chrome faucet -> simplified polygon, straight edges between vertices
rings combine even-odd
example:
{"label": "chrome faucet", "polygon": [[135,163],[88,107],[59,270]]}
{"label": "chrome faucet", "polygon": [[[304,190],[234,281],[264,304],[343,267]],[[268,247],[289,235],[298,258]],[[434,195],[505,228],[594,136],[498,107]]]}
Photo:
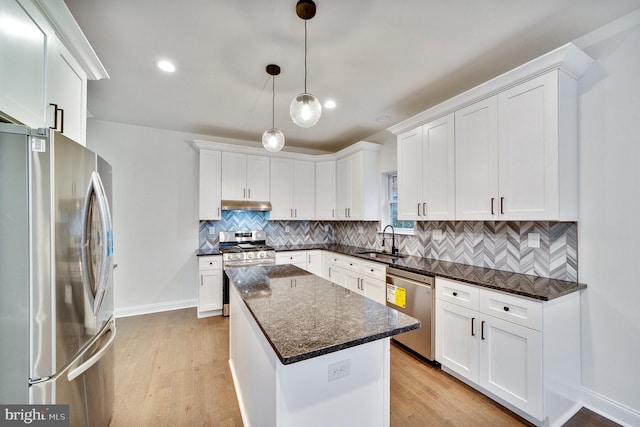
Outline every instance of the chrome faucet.
{"label": "chrome faucet", "polygon": [[395,231],[393,226],[389,224],[389,225],[385,226],[382,233],[383,234],[382,239],[382,245],[380,246],[384,247],[385,245],[385,235],[387,228],[391,227],[392,233],[392,243],[391,254],[395,256],[396,255],[398,255],[398,249],[395,245]]}

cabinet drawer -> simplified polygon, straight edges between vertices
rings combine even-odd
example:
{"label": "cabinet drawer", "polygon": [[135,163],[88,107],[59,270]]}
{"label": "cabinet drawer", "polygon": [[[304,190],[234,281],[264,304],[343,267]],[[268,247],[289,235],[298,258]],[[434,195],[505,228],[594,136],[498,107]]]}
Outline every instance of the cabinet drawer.
{"label": "cabinet drawer", "polygon": [[343,261],[343,267],[348,270],[354,272],[361,272],[362,267],[362,263],[356,258],[350,257],[345,257]]}
{"label": "cabinet drawer", "polygon": [[362,274],[370,277],[376,279],[385,280],[386,276],[386,267],[384,264],[374,263],[361,263],[360,265]]}
{"label": "cabinet drawer", "polygon": [[480,292],[480,312],[523,326],[540,331],[542,330],[542,303],[537,301],[527,299],[499,292],[490,291],[483,289]]}
{"label": "cabinet drawer", "polygon": [[344,263],[344,257],[341,256],[334,253],[330,253],[327,259],[328,264],[332,266],[339,267],[343,267]]}
{"label": "cabinet drawer", "polygon": [[199,271],[208,270],[218,270],[222,269],[222,260],[221,256],[202,256],[198,258],[199,262]]}
{"label": "cabinet drawer", "polygon": [[287,251],[283,252],[276,252],[276,264],[280,265],[283,264],[302,264],[306,265],[306,251]]}
{"label": "cabinet drawer", "polygon": [[479,310],[479,296],[480,288],[451,280],[436,277],[436,298],[439,299],[450,302],[457,305],[475,310]]}

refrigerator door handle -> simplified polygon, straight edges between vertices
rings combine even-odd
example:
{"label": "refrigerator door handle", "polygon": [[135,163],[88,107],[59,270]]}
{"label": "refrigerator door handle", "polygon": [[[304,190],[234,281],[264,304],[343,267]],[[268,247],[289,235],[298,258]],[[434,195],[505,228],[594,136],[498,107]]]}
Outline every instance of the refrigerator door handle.
{"label": "refrigerator door handle", "polygon": [[[111,345],[115,339],[116,332],[114,319],[111,317],[98,334],[91,338],[91,340],[84,344],[82,348],[78,352],[76,356],[69,361],[57,372],[51,375],[39,378],[29,379],[28,382],[30,386],[55,380],[66,372],[84,356],[86,351],[94,345],[101,338],[108,332],[112,332],[112,336],[106,344],[93,356],[88,359],[82,366],[86,365],[91,359],[92,363],[83,372],[87,370],[92,365],[96,363],[102,356],[102,355]],[[79,372],[74,378],[83,373]],[[76,371],[79,367],[72,371]]]}
{"label": "refrigerator door handle", "polygon": [[98,339],[104,336],[106,333],[111,332],[111,335],[105,345],[101,347],[98,351],[77,367],[71,370],[67,374],[67,378],[70,383],[72,381],[92,367],[96,363],[101,359],[106,351],[110,348],[114,341],[116,336],[116,332],[115,321],[112,320],[107,328],[106,327],[98,337]]}
{"label": "refrigerator door handle", "polygon": [[[84,285],[93,313],[97,314],[100,308],[103,296],[108,285],[108,277],[110,273],[113,247],[112,226],[110,213],[108,203],[102,182],[98,173],[94,171],[92,174],[85,198],[83,220],[81,254],[82,276]],[[96,195],[95,196],[100,217],[101,230],[104,241],[100,264],[101,268],[99,274],[95,277],[89,273],[89,264],[91,261],[88,247],[90,243],[91,225],[89,221],[89,217],[91,210],[91,205],[92,195]],[[92,279],[95,283],[95,295],[92,288]]]}

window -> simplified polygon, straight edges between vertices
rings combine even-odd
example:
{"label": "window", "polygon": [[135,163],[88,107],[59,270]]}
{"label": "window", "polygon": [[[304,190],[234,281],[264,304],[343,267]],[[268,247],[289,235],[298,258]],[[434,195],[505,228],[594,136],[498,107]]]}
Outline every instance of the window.
{"label": "window", "polygon": [[394,172],[387,174],[388,189],[387,194],[387,211],[388,223],[392,225],[397,233],[414,234],[414,221],[404,220],[398,220],[397,213],[397,191],[398,186],[397,181],[397,172]]}

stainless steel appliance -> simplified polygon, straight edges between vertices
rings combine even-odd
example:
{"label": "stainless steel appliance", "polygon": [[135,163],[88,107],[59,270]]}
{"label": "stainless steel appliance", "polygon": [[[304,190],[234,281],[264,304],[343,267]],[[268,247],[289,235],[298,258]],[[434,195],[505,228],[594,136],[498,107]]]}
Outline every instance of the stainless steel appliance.
{"label": "stainless steel appliance", "polygon": [[[275,250],[266,244],[267,236],[265,231],[261,230],[253,231],[223,231],[219,232],[219,249],[223,257],[223,268],[262,265],[271,265],[275,264]],[[229,316],[229,279],[225,272],[223,275],[223,316]]]}
{"label": "stainless steel appliance", "polygon": [[421,328],[394,336],[393,339],[431,361],[435,361],[435,333],[434,278],[388,266],[386,279],[387,287],[387,305],[421,321]]}
{"label": "stainless steel appliance", "polygon": [[45,129],[31,129],[20,125],[0,124],[0,358],[0,402],[4,404],[69,404],[70,426],[107,426],[110,420],[113,406],[113,343],[116,333],[113,311],[113,241],[111,217],[111,166],[99,156],[58,133]]}

